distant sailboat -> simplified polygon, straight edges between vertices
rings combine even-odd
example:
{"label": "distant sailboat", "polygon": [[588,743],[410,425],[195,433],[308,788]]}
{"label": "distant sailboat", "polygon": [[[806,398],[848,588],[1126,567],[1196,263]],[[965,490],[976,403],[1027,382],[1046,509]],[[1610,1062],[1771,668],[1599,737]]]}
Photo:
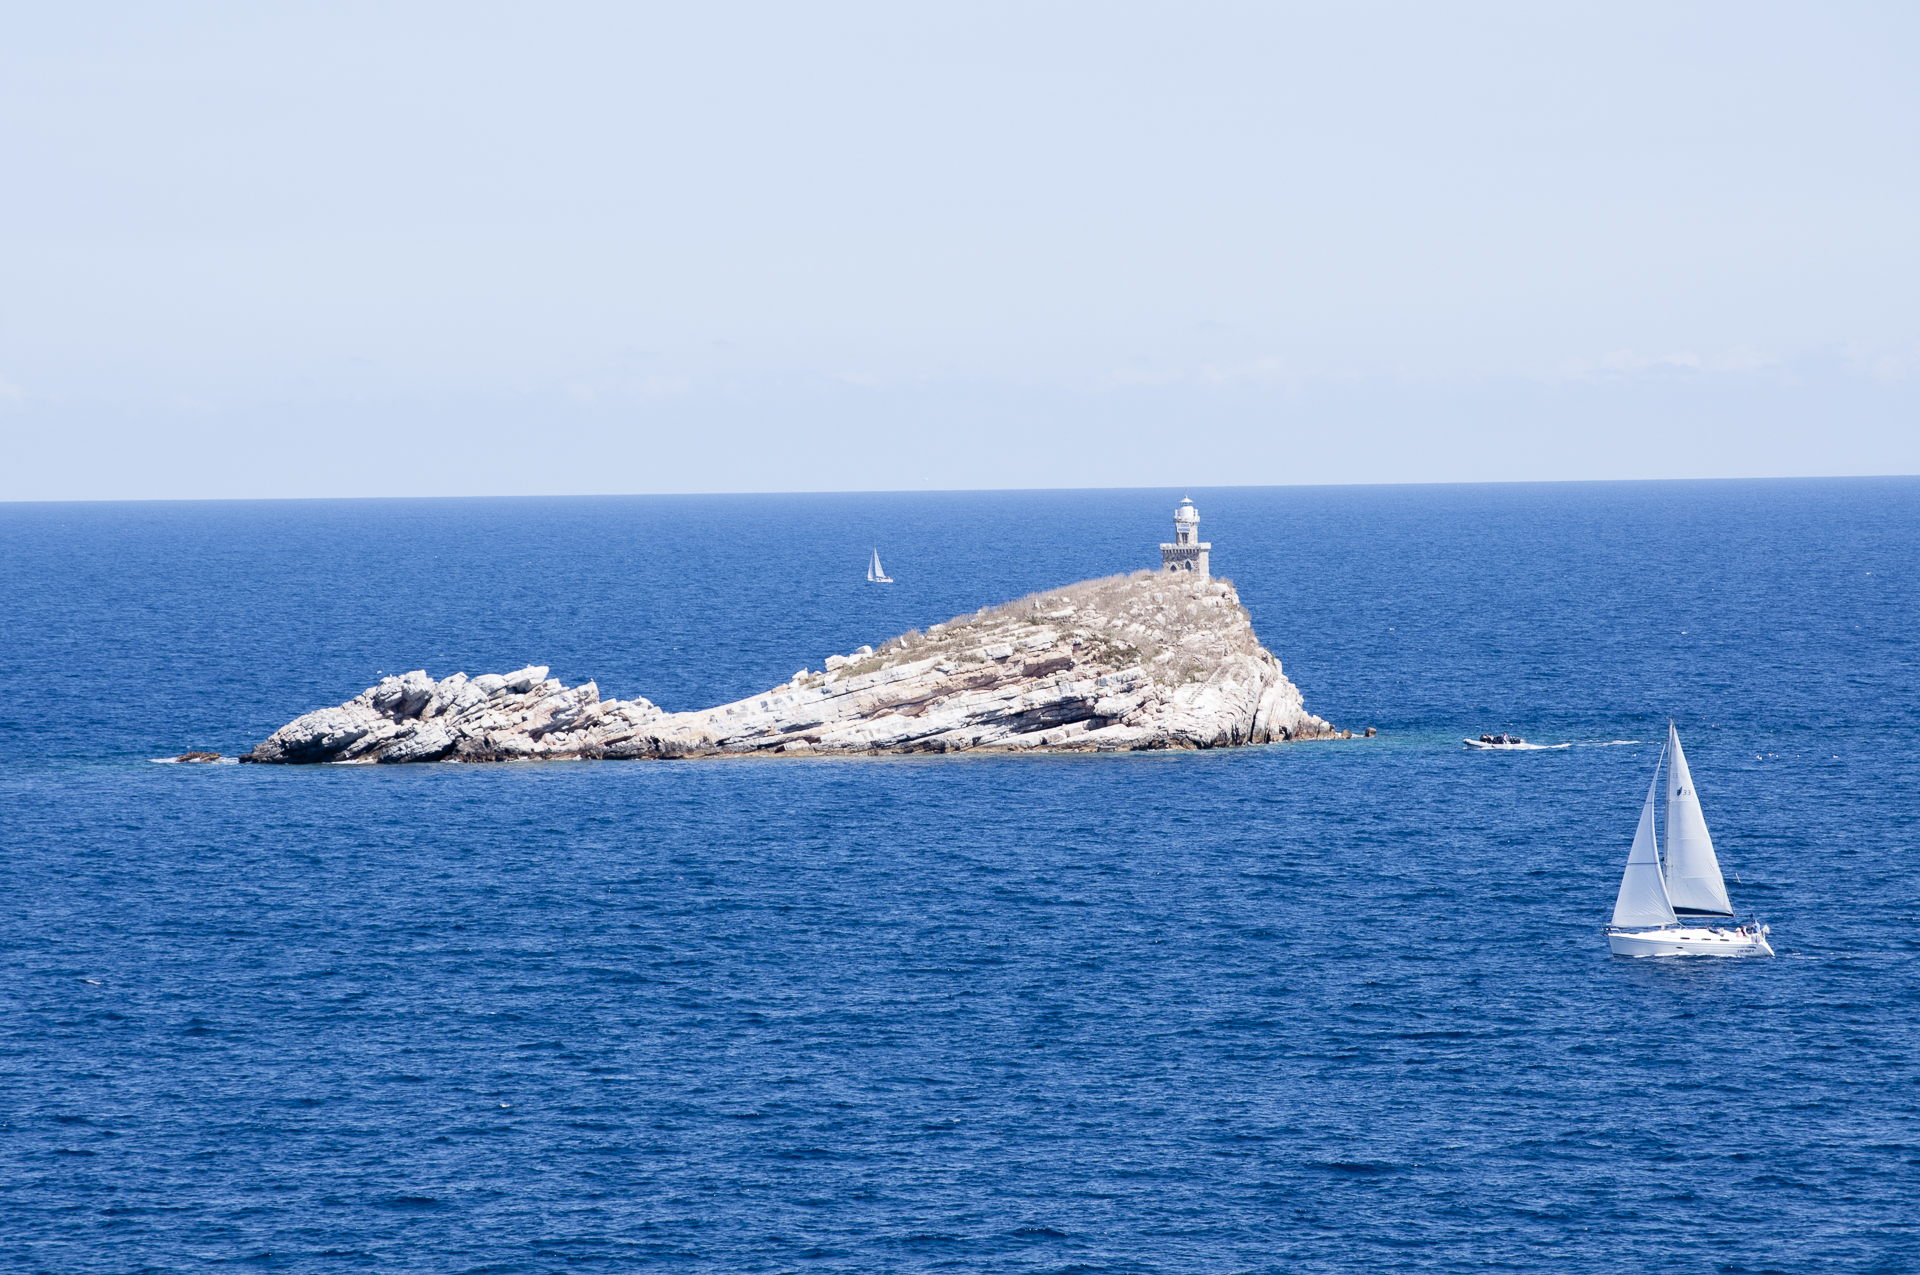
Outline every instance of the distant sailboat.
{"label": "distant sailboat", "polygon": [[893,583],[892,579],[885,574],[878,555],[877,548],[874,548],[867,574],[867,581],[873,583]]}
{"label": "distant sailboat", "polygon": [[1681,955],[1774,956],[1767,938],[1770,926],[1684,926],[1680,916],[1733,919],[1734,913],[1675,727],[1670,721],[1669,739],[1662,756],[1667,762],[1666,820],[1667,854],[1662,864],[1655,825],[1655,804],[1660,782],[1660,761],[1656,766],[1606,933],[1613,953],[1634,956]]}

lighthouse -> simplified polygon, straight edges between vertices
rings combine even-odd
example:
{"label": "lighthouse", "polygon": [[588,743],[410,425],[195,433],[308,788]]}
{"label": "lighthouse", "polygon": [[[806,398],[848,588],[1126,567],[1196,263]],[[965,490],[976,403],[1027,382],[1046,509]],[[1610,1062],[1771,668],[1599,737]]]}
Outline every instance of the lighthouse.
{"label": "lighthouse", "polygon": [[1198,537],[1199,514],[1189,498],[1184,498],[1174,514],[1175,532],[1174,542],[1160,544],[1164,570],[1193,572],[1204,578],[1209,575],[1209,559],[1210,543],[1201,542]]}

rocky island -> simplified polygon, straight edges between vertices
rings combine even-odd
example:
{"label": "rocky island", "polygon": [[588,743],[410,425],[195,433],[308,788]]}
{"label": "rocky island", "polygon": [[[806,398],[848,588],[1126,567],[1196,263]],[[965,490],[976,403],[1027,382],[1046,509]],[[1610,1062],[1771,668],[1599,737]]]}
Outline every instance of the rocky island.
{"label": "rocky island", "polygon": [[603,701],[594,682],[567,689],[542,666],[470,678],[461,672],[437,681],[421,670],[385,679],[342,705],[311,712],[281,728],[239,760],[254,763],[489,761],[528,759],[655,759],[764,754],[870,754],[984,751],[1096,751],[1216,747],[1339,736],[1330,723],[1309,713],[1278,660],[1260,645],[1231,582],[1211,579],[1190,503],[1176,519],[1176,544],[1162,545],[1164,569],[1087,581],[977,612],[825,660],[764,693],[711,709],[668,714],[644,699]]}

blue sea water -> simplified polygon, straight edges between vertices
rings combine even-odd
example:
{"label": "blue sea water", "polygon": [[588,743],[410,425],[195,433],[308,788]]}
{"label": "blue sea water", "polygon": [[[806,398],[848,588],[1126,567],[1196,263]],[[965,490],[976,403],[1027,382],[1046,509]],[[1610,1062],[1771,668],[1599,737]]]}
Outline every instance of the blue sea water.
{"label": "blue sea water", "polygon": [[[742,697],[850,647],[1045,587],[1153,563],[1179,492],[1108,491],[759,497],[0,506],[0,1268],[23,1271],[1558,1271],[1893,1272],[1920,1269],[1920,929],[1914,846],[1920,803],[1920,480],[1196,490],[1204,536],[1314,712],[1379,738],[1185,754],[326,768],[153,765],[189,747],[240,753],[295,714],[352,696],[383,671],[496,672],[531,662],[678,710]],[[1600,935],[1668,715],[1677,720],[1737,904],[1772,924],[1776,961],[1614,959]],[[1469,754],[1459,739],[1497,729],[1575,748],[1524,754]],[[860,574],[875,545],[899,584],[870,588]]]}

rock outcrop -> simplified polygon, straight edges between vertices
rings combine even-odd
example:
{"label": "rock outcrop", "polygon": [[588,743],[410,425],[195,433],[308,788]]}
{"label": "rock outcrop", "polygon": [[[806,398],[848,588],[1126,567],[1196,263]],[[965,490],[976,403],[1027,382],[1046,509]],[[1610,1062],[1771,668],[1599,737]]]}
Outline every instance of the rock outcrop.
{"label": "rock outcrop", "polygon": [[992,750],[1089,751],[1216,747],[1337,735],[1330,723],[1308,713],[1277,659],[1261,647],[1231,584],[1196,576],[1144,572],[1085,582],[979,612],[824,661],[824,667],[745,700],[696,712],[666,713],[644,699],[603,701],[594,682],[567,689],[542,666],[469,678],[462,672],[436,682],[422,670],[386,679],[344,704],[309,713],[277,731],[240,760],[260,763],[480,761],[546,758],[673,758],[752,754],[855,754]]}

